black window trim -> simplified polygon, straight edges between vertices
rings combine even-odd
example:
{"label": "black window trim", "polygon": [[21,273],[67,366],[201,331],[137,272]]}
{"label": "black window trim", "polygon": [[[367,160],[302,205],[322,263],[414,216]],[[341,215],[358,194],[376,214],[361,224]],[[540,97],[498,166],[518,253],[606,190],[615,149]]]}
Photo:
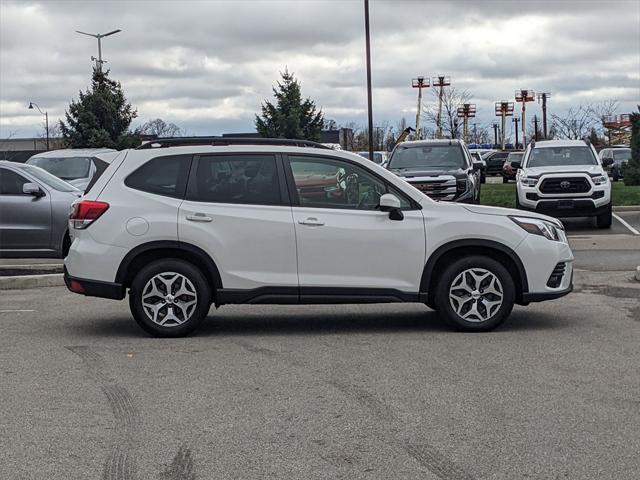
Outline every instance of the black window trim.
{"label": "black window trim", "polygon": [[[322,159],[327,159],[337,161],[342,161],[362,169],[383,183],[388,193],[389,187],[397,191],[400,195],[403,198],[409,203],[410,207],[401,210],[407,211],[422,210],[422,206],[404,192],[398,187],[392,184],[386,179],[363,165],[353,160],[341,157],[324,154],[302,152],[300,153],[282,153],[288,191],[291,201],[291,206],[301,207],[290,162],[289,155],[294,156],[302,156],[312,158],[314,157]],[[311,207],[314,208],[324,208],[337,210],[339,208],[325,207]],[[357,209],[349,209],[347,210],[362,211]]]}
{"label": "black window trim", "polygon": [[[13,173],[24,179],[25,179],[25,183],[32,183],[38,185],[45,197],[48,193],[48,190],[44,188],[39,181],[36,181],[26,174],[24,174],[14,169],[3,166],[1,166],[0,171],[4,170],[5,171]],[[31,196],[23,192],[17,193],[3,193],[2,194],[0,190],[0,195],[5,196],[24,197]]]}
{"label": "black window trim", "polygon": [[[284,178],[284,167],[281,154],[277,152],[254,152],[250,151],[242,152],[221,152],[216,152],[195,154],[189,173],[184,199],[189,202],[213,204],[253,205],[268,206],[291,206],[291,203]],[[275,204],[226,202],[203,200],[196,199],[197,189],[196,179],[197,177],[197,168],[202,157],[211,157],[248,156],[246,155],[257,156],[262,156],[274,158],[275,162],[280,193],[280,202]]]}
{"label": "black window trim", "polygon": [[[182,200],[184,200],[186,193],[194,155],[192,154],[171,154],[167,155],[159,155],[148,159],[125,177],[123,182],[124,186],[133,190],[139,191],[155,195]],[[153,161],[160,158],[187,158],[190,163],[187,169],[187,176],[184,187],[181,193],[176,192],[176,195],[170,195],[163,193],[154,192],[134,187],[128,184],[129,178],[143,168]]]}

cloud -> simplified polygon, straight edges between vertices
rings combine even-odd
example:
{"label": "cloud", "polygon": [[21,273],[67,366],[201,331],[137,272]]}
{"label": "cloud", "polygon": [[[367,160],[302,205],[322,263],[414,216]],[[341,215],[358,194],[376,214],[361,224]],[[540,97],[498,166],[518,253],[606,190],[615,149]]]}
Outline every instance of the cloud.
{"label": "cloud", "polygon": [[[75,30],[104,32],[120,27],[123,31],[103,40],[103,54],[113,77],[122,83],[127,96],[139,113],[138,124],[156,116],[177,124],[194,135],[253,130],[253,118],[265,98],[271,97],[271,88],[285,66],[301,79],[304,95],[312,97],[328,117],[341,122],[365,123],[366,107],[362,2],[358,1],[154,1],[67,1],[17,2],[0,0],[0,138],[14,132],[22,136],[34,136],[41,130],[41,117],[25,107],[32,99],[48,110],[52,120],[63,117],[67,104],[88,86],[96,40],[76,34]],[[514,89],[525,87],[553,92],[549,109],[564,109],[582,102],[619,98],[622,111],[632,110],[640,99],[640,4],[635,1],[427,1],[371,1],[374,114],[376,123],[395,123],[404,115],[410,123],[415,109],[415,91],[410,86],[412,76],[447,73],[458,88],[470,90],[478,107],[478,122],[492,122],[494,101],[513,98]]]}

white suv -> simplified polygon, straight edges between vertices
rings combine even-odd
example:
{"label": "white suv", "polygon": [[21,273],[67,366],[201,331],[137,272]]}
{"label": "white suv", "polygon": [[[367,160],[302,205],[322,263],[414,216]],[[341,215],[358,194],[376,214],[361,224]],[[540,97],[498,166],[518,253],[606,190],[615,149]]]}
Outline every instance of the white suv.
{"label": "white suv", "polygon": [[516,177],[517,189],[517,208],[546,214],[556,217],[596,217],[598,228],[610,228],[612,221],[611,186],[605,167],[612,163],[608,160],[600,163],[595,149],[581,140],[555,140],[534,142],[528,146]]}
{"label": "white suv", "polygon": [[276,304],[420,302],[438,310],[444,319],[459,329],[479,331],[492,329],[504,321],[515,303],[522,304],[561,297],[572,290],[572,256],[561,222],[545,216],[497,208],[434,201],[392,173],[353,153],[334,151],[309,142],[279,140],[218,138],[161,140],[121,154],[75,206],[69,220],[73,242],[65,262],[65,281],[71,292],[122,300],[128,291],[132,314],[141,327],[156,336],[180,336],[189,333],[206,317],[211,304],[267,303]]}

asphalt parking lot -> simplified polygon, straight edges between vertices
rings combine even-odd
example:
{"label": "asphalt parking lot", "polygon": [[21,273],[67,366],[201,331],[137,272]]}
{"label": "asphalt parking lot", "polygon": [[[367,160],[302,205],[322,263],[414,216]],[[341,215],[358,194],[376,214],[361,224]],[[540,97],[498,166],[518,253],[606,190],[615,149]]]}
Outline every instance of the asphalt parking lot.
{"label": "asphalt parking lot", "polygon": [[0,421],[0,478],[33,479],[224,479],[228,478],[499,479],[635,479],[640,468],[640,403],[640,351],[640,282],[633,281],[628,262],[640,261],[640,237],[629,232],[587,235],[579,222],[568,230],[576,257],[575,292],[561,300],[516,308],[507,324],[490,334],[464,334],[450,331],[439,322],[435,313],[420,305],[392,305],[292,307],[249,306],[214,309],[204,327],[195,337],[170,340],[147,338],[131,319],[126,303],[75,296],[62,287],[0,292],[0,321],[4,329],[0,342],[3,416]]}

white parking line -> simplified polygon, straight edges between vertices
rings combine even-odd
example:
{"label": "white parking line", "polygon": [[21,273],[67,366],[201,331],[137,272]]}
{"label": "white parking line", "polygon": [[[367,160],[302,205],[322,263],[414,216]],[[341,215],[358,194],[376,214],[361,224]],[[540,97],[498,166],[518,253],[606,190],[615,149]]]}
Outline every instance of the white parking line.
{"label": "white parking line", "polygon": [[35,310],[18,309],[16,310],[0,310],[0,313],[18,313],[31,312],[35,312]]}
{"label": "white parking line", "polygon": [[615,218],[621,223],[635,235],[640,235],[639,231],[633,227],[619,216],[617,214],[613,213],[613,217]]}

